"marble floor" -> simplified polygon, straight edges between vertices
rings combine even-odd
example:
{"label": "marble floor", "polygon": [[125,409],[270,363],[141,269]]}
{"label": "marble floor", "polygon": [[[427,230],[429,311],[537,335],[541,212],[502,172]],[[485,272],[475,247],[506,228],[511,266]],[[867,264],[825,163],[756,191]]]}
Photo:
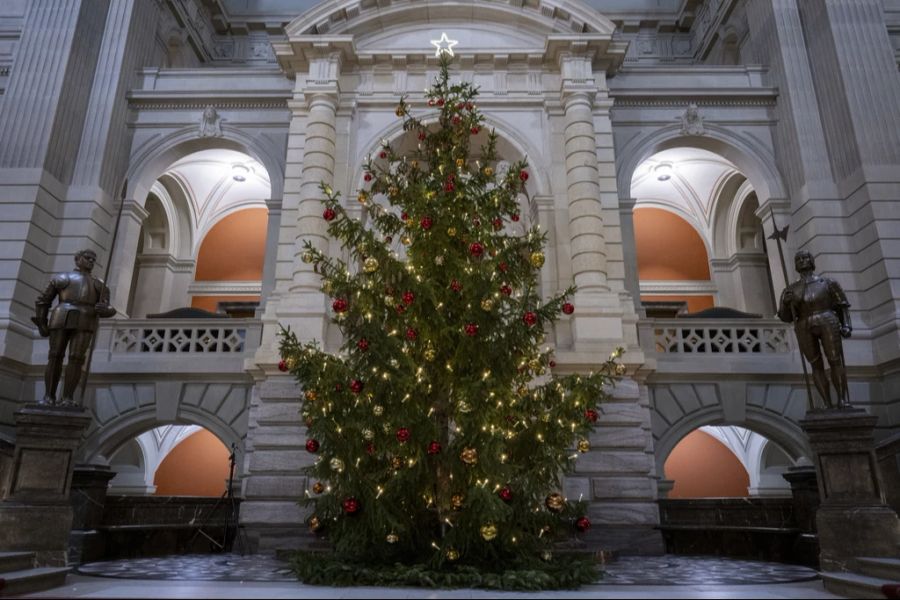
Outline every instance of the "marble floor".
{"label": "marble floor", "polygon": [[297,582],[284,563],[267,556],[213,555],[194,555],[101,562],[81,566],[69,577],[65,586],[29,596],[49,598],[193,598],[200,597],[233,598],[589,598],[836,598],[825,591],[814,570],[797,566],[710,557],[665,556],[661,557],[625,557],[607,565],[604,580],[574,591],[555,591],[537,594],[464,589],[452,590],[359,587],[355,588],[331,588],[303,585]]}

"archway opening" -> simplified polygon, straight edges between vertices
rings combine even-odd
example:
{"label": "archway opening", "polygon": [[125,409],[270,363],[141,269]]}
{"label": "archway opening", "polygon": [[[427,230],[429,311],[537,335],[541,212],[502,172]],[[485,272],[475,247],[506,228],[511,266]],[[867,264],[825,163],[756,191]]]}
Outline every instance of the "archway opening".
{"label": "archway opening", "polygon": [[781,475],[796,463],[778,443],[763,435],[742,427],[732,426],[704,426],[693,430],[679,441],[666,458],[663,469],[665,478],[674,483],[666,497],[673,499],[747,497],[758,496],[790,496],[790,485]]}
{"label": "archway opening", "polygon": [[633,218],[640,298],[648,317],[671,317],[721,306],[761,316],[774,314],[772,286],[761,223],[755,212],[758,207],[757,197],[746,175],[732,162],[723,156],[705,149],[690,147],[671,147],[654,154],[641,163],[632,175],[631,192],[635,199]]}
{"label": "archway opening", "polygon": [[272,193],[267,171],[261,163],[246,153],[231,149],[216,148],[197,151],[181,157],[166,167],[153,185],[145,205],[147,213],[139,239],[132,281],[128,315],[139,318],[165,314],[176,309],[190,307],[225,316],[242,317],[252,316],[260,302],[267,241],[268,217],[267,201]]}
{"label": "archway opening", "polygon": [[230,451],[222,441],[207,429],[196,425],[167,425],[148,430],[128,440],[113,453],[109,461],[115,476],[110,483],[109,495],[220,497],[225,490],[230,473]]}

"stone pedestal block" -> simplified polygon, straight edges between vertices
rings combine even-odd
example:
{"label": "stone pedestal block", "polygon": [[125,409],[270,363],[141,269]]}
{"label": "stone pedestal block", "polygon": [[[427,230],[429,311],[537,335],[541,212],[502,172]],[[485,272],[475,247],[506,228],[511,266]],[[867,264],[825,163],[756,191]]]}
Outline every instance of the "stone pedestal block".
{"label": "stone pedestal block", "polygon": [[98,529],[102,524],[106,498],[110,480],[116,475],[109,467],[101,465],[77,465],[73,471],[70,500],[73,511],[73,516],[69,543],[68,560],[69,564],[77,564],[99,560],[104,554],[104,540]]}
{"label": "stone pedestal block", "polygon": [[69,499],[74,463],[74,454],[91,419],[83,409],[46,409],[36,406],[27,406],[16,413],[16,441],[8,496],[0,505],[0,551],[35,551],[39,566],[65,566],[73,514]]}
{"label": "stone pedestal block", "polygon": [[900,521],[894,511],[885,504],[883,489],[876,463],[873,431],[878,418],[858,409],[817,411],[808,414],[801,424],[808,436],[814,453],[821,504],[816,514],[816,524],[819,536],[821,569],[828,571],[852,571],[856,557],[900,557]]}

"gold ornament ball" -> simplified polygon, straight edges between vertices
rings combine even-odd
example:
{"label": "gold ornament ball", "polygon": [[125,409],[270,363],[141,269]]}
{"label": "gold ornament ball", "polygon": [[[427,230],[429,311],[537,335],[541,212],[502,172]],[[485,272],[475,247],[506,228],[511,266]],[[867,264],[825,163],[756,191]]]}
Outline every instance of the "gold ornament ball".
{"label": "gold ornament ball", "polygon": [[390,544],[394,544],[398,542],[399,538],[395,533],[391,533],[386,536],[386,542]]}
{"label": "gold ornament ball", "polygon": [[405,116],[406,112],[406,107],[402,105],[398,105],[396,109],[395,108],[395,113],[397,117],[401,117]]}
{"label": "gold ornament ball", "polygon": [[452,548],[449,548],[446,553],[446,556],[449,561],[455,561],[459,559],[459,555],[458,551]]}
{"label": "gold ornament ball", "polygon": [[370,441],[375,438],[374,437],[374,432],[371,428],[366,428],[362,430],[362,436],[366,441]]}
{"label": "gold ornament ball", "polygon": [[527,387],[524,385],[520,385],[517,389],[517,394],[521,397],[528,395],[529,391]]}
{"label": "gold ornament ball", "polygon": [[457,159],[456,160],[456,164],[457,168],[461,168],[463,167],[465,163],[464,159],[460,158],[459,158]]}
{"label": "gold ornament ball", "polygon": [[317,392],[314,390],[307,390],[304,395],[305,395],[305,399],[310,402],[313,402],[317,400]]}
{"label": "gold ornament ball", "polygon": [[480,533],[482,537],[485,541],[491,541],[496,538],[497,534],[497,527],[493,523],[489,523],[480,527]]}
{"label": "gold ornament ball", "polygon": [[481,304],[481,308],[485,311],[490,311],[493,309],[494,303],[493,299],[490,298],[486,298],[482,300]]}
{"label": "gold ornament ball", "polygon": [[312,263],[314,259],[314,256],[312,252],[307,251],[302,254],[302,261],[307,264]]}
{"label": "gold ornament ball", "polygon": [[368,257],[364,262],[364,271],[367,273],[371,273],[376,272],[379,266],[378,260],[373,257]]}
{"label": "gold ornament ball", "polygon": [[450,227],[452,228],[448,228],[447,233],[449,237],[455,237],[457,233],[457,232],[456,228]]}
{"label": "gold ornament ball", "polygon": [[557,493],[552,493],[545,498],[545,504],[548,509],[553,512],[558,512],[562,511],[565,505],[565,500],[561,494]]}
{"label": "gold ornament ball", "polygon": [[313,484],[312,491],[316,494],[320,494],[324,491],[325,487],[321,482],[316,482]]}
{"label": "gold ornament ball", "polygon": [[461,510],[464,500],[464,496],[461,494],[454,494],[451,498],[451,508],[454,510]]}
{"label": "gold ornament ball", "polygon": [[368,198],[368,194],[365,192],[360,192],[357,198],[359,203],[365,204],[367,202]]}
{"label": "gold ornament ball", "polygon": [[325,281],[322,285],[322,289],[324,293],[329,294],[333,291],[333,285],[331,281]]}
{"label": "gold ornament ball", "polygon": [[617,364],[615,368],[615,371],[616,375],[620,375],[620,376],[625,374],[627,370],[626,366],[623,364]]}
{"label": "gold ornament ball", "polygon": [[437,194],[432,190],[430,190],[425,193],[425,197],[427,200],[431,200],[435,198]]}
{"label": "gold ornament ball", "polygon": [[435,257],[434,261],[437,266],[442,266],[444,262],[444,257],[441,255],[439,255]]}
{"label": "gold ornament ball", "polygon": [[385,422],[382,426],[383,432],[388,435],[391,431],[392,426],[389,422]]}
{"label": "gold ornament ball", "polygon": [[321,523],[319,519],[315,516],[314,516],[309,519],[308,524],[309,529],[311,532],[315,532],[321,529]]}
{"label": "gold ornament ball", "polygon": [[542,252],[536,251],[531,254],[530,259],[531,264],[536,268],[539,268],[543,266],[545,261],[545,257]]}
{"label": "gold ornament ball", "polygon": [[386,306],[393,306],[395,302],[394,298],[393,297],[389,295],[385,295],[384,298],[384,302]]}
{"label": "gold ornament ball", "polygon": [[460,460],[468,465],[473,465],[477,464],[478,460],[478,456],[477,449],[468,447],[462,450],[460,454]]}
{"label": "gold ornament ball", "polygon": [[398,470],[402,468],[404,463],[403,459],[399,457],[393,457],[391,460],[391,465],[394,470]]}
{"label": "gold ornament ball", "polygon": [[467,413],[471,411],[472,410],[470,405],[465,401],[460,401],[458,405],[458,410],[462,413]]}
{"label": "gold ornament ball", "polygon": [[331,470],[332,470],[338,473],[342,473],[344,469],[344,464],[342,460],[338,458],[332,458],[329,463]]}
{"label": "gold ornament ball", "polygon": [[430,362],[434,361],[436,357],[436,353],[434,349],[432,348],[427,348],[424,353],[424,357],[426,361]]}
{"label": "gold ornament ball", "polygon": [[406,246],[408,246],[412,243],[411,239],[407,236],[403,236],[401,239],[401,243]]}
{"label": "gold ornament ball", "polygon": [[412,169],[418,169],[419,164],[417,160],[413,160],[409,162]]}
{"label": "gold ornament ball", "polygon": [[591,448],[589,440],[583,439],[578,442],[577,447],[579,452],[584,453],[589,452]]}
{"label": "gold ornament ball", "polygon": [[373,408],[373,414],[376,416],[381,416],[383,413],[383,406],[379,405],[374,405]]}
{"label": "gold ornament ball", "polygon": [[547,550],[544,550],[541,555],[543,560],[548,562],[552,560],[553,556],[551,551]]}
{"label": "gold ornament ball", "polygon": [[534,371],[539,370],[542,366],[541,360],[536,358],[529,361],[529,368]]}
{"label": "gold ornament ball", "polygon": [[388,195],[393,197],[398,195],[400,191],[396,186],[390,186],[388,190]]}
{"label": "gold ornament ball", "polygon": [[494,169],[490,166],[486,166],[483,170],[485,176],[490,177],[492,177],[494,173]]}

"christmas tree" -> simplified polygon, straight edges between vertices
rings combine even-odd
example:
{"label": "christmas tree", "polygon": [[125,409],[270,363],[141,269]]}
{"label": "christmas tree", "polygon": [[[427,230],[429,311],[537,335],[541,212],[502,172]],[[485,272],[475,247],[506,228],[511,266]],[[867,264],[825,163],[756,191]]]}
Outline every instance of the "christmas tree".
{"label": "christmas tree", "polygon": [[[544,260],[545,234],[521,224],[519,201],[530,173],[524,160],[500,172],[494,132],[473,156],[471,144],[484,125],[472,84],[450,82],[448,56],[442,55],[438,79],[426,93],[428,123],[412,115],[413,107],[403,99],[395,110],[407,136],[417,137],[417,150],[401,155],[387,142],[366,162],[363,188],[356,195],[368,215],[367,223],[348,215],[334,190],[322,185],[324,212],[329,234],[341,241],[347,260],[330,257],[307,242],[303,260],[314,265],[345,341],[338,355],[326,353],[316,342],[301,343],[291,330],[281,331],[281,368],[292,372],[303,388],[302,416],[307,427],[306,449],[317,458],[307,470],[312,485],[305,502],[314,507],[306,524],[333,544],[335,553],[331,571],[320,558],[297,561],[303,580],[318,583],[365,583],[362,566],[395,565],[399,569],[426,569],[432,583],[436,573],[477,574],[476,579],[441,579],[447,584],[521,588],[572,586],[596,578],[596,570],[556,556],[553,545],[591,527],[582,504],[564,499],[560,478],[581,452],[590,451],[588,436],[616,368],[617,352],[590,374],[554,375],[553,351],[543,346],[546,327],[576,309],[568,300],[574,289],[543,300],[536,279]],[[390,581],[381,568],[376,583],[423,583],[407,572]]]}

